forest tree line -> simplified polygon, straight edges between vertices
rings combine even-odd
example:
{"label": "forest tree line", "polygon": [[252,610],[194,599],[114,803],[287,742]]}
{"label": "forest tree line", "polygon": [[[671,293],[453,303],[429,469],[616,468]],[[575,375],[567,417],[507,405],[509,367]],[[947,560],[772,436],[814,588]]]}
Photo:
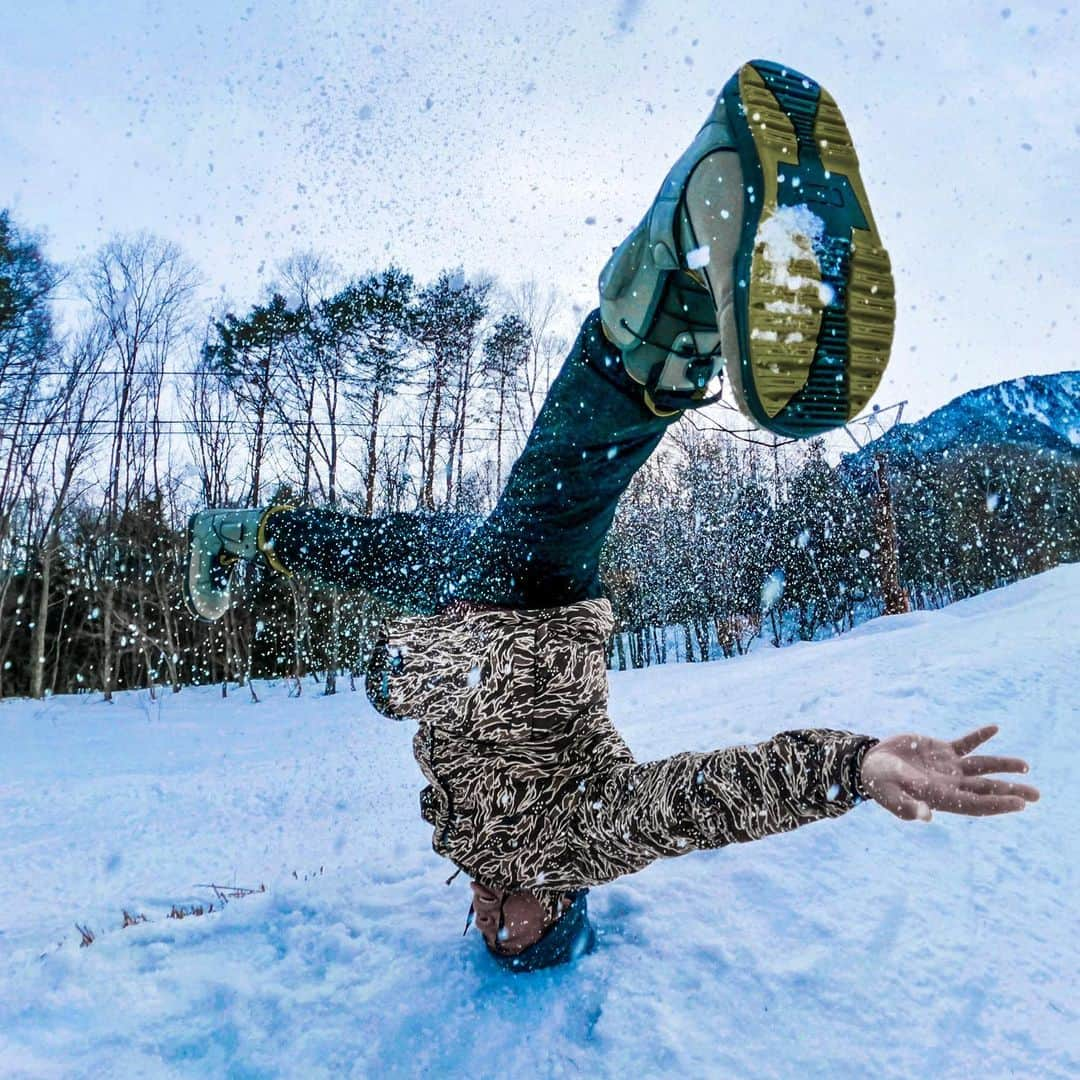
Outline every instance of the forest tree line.
{"label": "forest tree line", "polygon": [[[424,283],[396,264],[350,275],[310,252],[283,261],[276,285],[243,307],[211,309],[199,298],[200,275],[176,245],[149,234],[115,237],[76,268],[50,262],[40,239],[0,210],[0,696],[181,686],[202,683],[253,687],[252,677],[283,677],[330,692],[361,670],[373,628],[385,613],[369,596],[344,595],[251,568],[238,590],[242,602],[213,627],[191,618],[181,601],[187,517],[204,506],[320,505],[368,516],[403,510],[452,510],[478,516],[491,507],[568,345],[566,311],[556,292],[528,283],[512,288],[450,268]],[[882,532],[876,492],[828,463],[822,443],[787,444],[748,432],[724,410],[689,417],[677,424],[625,494],[604,557],[604,581],[618,620],[610,662],[619,667],[738,654],[759,638],[778,644],[842,631],[881,609],[882,548],[896,546],[902,583],[916,606],[938,605],[1080,557],[1080,472],[1075,461],[1013,447],[979,448],[934,459],[891,477],[896,538]]]}

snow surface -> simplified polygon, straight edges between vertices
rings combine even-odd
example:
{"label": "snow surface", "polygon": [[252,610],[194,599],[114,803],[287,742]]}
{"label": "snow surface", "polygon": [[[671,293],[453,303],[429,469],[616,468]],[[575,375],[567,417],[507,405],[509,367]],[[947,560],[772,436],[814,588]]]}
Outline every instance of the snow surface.
{"label": "snow surface", "polygon": [[[640,758],[756,740],[792,726],[833,726],[883,735],[908,730],[951,736],[988,721],[1003,726],[991,748],[1027,757],[1044,798],[1023,813],[989,820],[938,815],[930,825],[901,823],[873,804],[784,836],[663,862],[590,895],[600,948],[573,968],[515,977],[495,967],[475,933],[463,936],[468,884],[433,854],[415,802],[421,780],[410,754],[411,727],[378,717],[359,693],[289,699],[285,685],[261,687],[262,703],[204,688],[154,702],[144,693],[123,694],[112,707],[91,696],[0,704],[0,1075],[9,1076],[431,1076],[1064,1077],[1080,1075],[1080,925],[1077,915],[1080,816],[1076,796],[1080,564],[938,611],[876,620],[840,638],[703,665],[677,665],[612,675],[612,713]],[[209,903],[205,882],[268,888],[210,915],[177,921],[165,917],[173,904]],[[80,949],[76,921],[96,932],[94,944]],[[150,921],[121,930],[122,908]]]}

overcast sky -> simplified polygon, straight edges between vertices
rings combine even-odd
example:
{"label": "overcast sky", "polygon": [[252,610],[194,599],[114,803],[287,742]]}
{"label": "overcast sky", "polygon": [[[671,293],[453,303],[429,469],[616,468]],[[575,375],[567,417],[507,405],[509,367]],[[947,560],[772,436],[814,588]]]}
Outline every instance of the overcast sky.
{"label": "overcast sky", "polygon": [[645,211],[668,167],[692,138],[732,69],[757,55],[778,59],[820,80],[838,99],[855,137],[868,189],[897,274],[900,309],[895,355],[877,402],[908,399],[912,419],[972,387],[1024,374],[1079,367],[1076,300],[1080,263],[1077,239],[1078,114],[1076,13],[1066,3],[860,2],[617,0],[383,3],[372,0],[186,0],[182,3],[36,0],[5,13],[0,51],[0,206],[11,206],[20,224],[46,232],[51,257],[72,262],[116,232],[146,228],[179,242],[204,273],[206,294],[248,306],[274,276],[274,264],[292,250],[315,247],[357,272],[396,261],[424,279],[446,265],[557,284],[582,315],[596,304],[595,279],[608,254]]}

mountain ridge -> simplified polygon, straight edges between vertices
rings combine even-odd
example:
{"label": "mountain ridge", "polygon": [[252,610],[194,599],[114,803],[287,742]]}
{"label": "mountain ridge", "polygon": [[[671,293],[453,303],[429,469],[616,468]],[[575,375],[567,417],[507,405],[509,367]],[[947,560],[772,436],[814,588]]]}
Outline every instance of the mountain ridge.
{"label": "mountain ridge", "polygon": [[965,392],[918,421],[898,424],[860,450],[843,456],[841,468],[854,473],[861,473],[875,455],[883,454],[896,463],[901,464],[953,449],[984,445],[1015,445],[1069,455],[1080,455],[1080,370],[1067,370],[1049,375],[1029,375]]}

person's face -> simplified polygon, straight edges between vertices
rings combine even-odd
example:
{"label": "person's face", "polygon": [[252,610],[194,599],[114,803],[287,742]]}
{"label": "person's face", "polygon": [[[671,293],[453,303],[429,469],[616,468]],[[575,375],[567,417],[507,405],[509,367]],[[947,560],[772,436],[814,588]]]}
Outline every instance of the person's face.
{"label": "person's face", "polygon": [[[476,924],[489,947],[504,955],[518,955],[541,938],[548,926],[542,906],[533,894],[526,892],[509,893],[491,889],[473,882],[471,886]],[[501,912],[502,930],[500,934],[500,908]]]}

